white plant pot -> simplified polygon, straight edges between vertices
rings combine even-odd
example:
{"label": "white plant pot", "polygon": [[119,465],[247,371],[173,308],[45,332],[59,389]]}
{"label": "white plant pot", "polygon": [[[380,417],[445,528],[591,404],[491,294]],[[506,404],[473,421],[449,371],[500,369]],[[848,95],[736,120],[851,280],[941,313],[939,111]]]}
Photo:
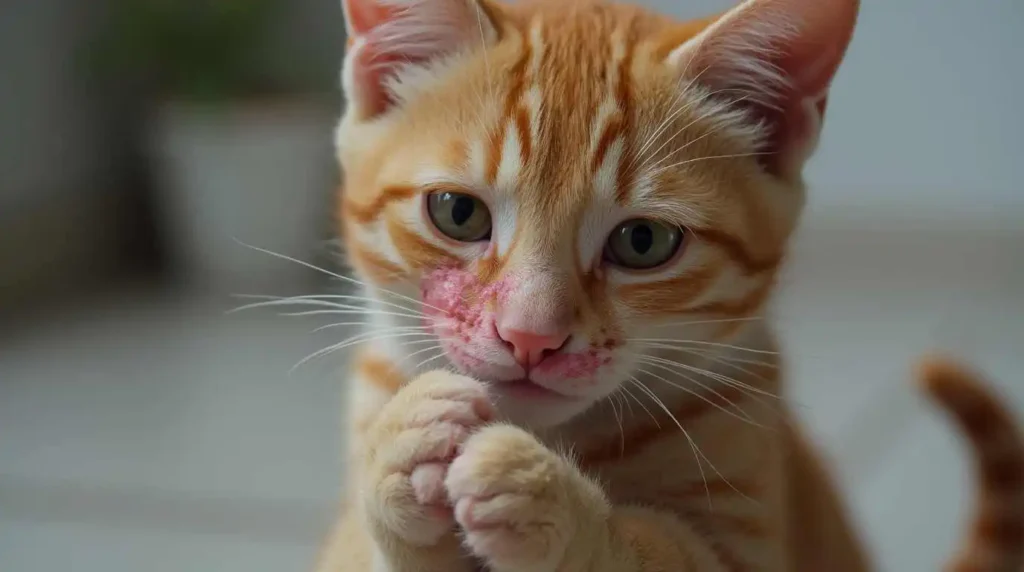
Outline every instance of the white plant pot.
{"label": "white plant pot", "polygon": [[208,108],[178,104],[164,106],[156,116],[152,133],[152,157],[158,178],[158,208],[173,264],[189,286],[226,293],[260,293],[269,289],[279,290],[309,283],[310,269],[247,248],[237,241],[308,261],[320,251],[330,229],[330,200],[336,178],[332,142],[334,116],[324,107],[302,101],[273,104],[253,104]]}

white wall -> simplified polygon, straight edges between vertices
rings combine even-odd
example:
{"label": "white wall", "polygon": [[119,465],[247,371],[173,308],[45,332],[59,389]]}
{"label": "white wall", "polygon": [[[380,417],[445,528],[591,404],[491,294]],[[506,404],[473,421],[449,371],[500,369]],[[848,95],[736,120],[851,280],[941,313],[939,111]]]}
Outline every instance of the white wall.
{"label": "white wall", "polygon": [[[985,216],[1011,213],[1024,219],[1024,4],[1020,0],[862,0],[861,16],[848,58],[835,81],[820,149],[807,171],[813,189],[810,206],[819,211],[853,207],[913,213],[921,208],[941,214],[951,210]],[[730,0],[642,0],[646,5],[670,14],[689,17],[717,12],[736,3]]]}

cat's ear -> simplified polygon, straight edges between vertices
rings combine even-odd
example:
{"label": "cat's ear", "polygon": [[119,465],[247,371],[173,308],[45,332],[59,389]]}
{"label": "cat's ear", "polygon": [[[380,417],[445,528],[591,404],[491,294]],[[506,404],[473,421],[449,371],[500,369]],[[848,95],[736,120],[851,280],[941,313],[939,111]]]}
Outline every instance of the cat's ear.
{"label": "cat's ear", "polygon": [[343,72],[343,84],[350,108],[361,119],[370,119],[387,111],[397,103],[396,87],[404,83],[422,81],[429,76],[413,72],[427,68],[443,58],[494,40],[498,30],[493,19],[493,11],[480,0],[342,0],[348,34],[348,47]]}
{"label": "cat's ear", "polygon": [[796,176],[815,148],[823,120],[829,87],[851,41],[859,6],[859,0],[746,0],[670,53],[669,62],[687,76],[708,87],[724,99],[732,99],[751,113],[751,120],[762,122],[767,130],[765,142],[765,163],[772,171],[785,176]]}

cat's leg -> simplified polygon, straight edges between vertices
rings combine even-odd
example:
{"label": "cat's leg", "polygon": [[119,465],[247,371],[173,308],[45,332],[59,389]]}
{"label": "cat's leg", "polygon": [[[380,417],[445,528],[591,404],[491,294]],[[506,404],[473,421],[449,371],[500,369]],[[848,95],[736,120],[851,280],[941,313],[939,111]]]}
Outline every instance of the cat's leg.
{"label": "cat's leg", "polygon": [[470,438],[450,468],[446,483],[466,545],[495,572],[633,572],[671,570],[681,572],[717,572],[725,568],[703,539],[673,514],[640,508],[613,507],[600,487],[584,475],[564,457],[546,447],[530,434],[513,426],[493,425],[483,429]]}
{"label": "cat's leg", "polygon": [[475,380],[445,372],[436,372],[423,375],[409,383],[385,404],[365,433],[365,445],[360,456],[359,493],[363,515],[375,546],[373,572],[461,572],[473,569],[469,555],[462,549],[454,531],[454,521],[444,485],[449,463],[473,430],[491,419],[493,411],[483,386]]}

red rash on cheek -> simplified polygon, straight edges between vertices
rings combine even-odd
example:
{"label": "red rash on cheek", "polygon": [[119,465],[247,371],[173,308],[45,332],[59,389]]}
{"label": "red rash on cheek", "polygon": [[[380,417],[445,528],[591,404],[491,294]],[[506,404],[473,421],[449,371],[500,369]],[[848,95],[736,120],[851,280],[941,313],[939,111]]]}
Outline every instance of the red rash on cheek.
{"label": "red rash on cheek", "polygon": [[456,269],[439,269],[430,272],[423,278],[421,286],[423,301],[428,305],[426,309],[428,314],[437,317],[447,316],[466,322],[471,309],[466,302],[466,295],[479,288],[479,281],[471,273]]}
{"label": "red rash on cheek", "polygon": [[457,268],[441,268],[429,272],[422,280],[421,287],[426,313],[436,324],[443,319],[445,329],[451,329],[450,333],[468,341],[470,336],[484,335],[493,338],[494,313],[487,303],[494,298],[499,303],[506,298],[509,291],[507,280],[502,280],[486,285],[481,282],[474,273]]}

